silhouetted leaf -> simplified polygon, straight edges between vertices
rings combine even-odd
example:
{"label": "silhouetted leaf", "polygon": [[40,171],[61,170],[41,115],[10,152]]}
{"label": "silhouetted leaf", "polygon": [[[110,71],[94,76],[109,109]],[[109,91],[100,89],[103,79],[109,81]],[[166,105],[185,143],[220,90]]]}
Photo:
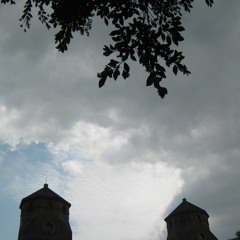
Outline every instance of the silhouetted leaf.
{"label": "silhouetted leaf", "polygon": [[178,69],[176,65],[173,66],[173,71],[175,75],[177,75]]}
{"label": "silhouetted leaf", "polygon": [[206,0],[207,5],[211,7],[213,5],[214,1],[212,0]]}
{"label": "silhouetted leaf", "polygon": [[154,81],[155,75],[151,74],[150,74],[147,79],[146,84],[146,86],[148,86],[152,85]]}
{"label": "silhouetted leaf", "polygon": [[137,61],[136,56],[135,58],[134,53],[131,53],[130,56],[133,61]]}
{"label": "silhouetted leaf", "polygon": [[108,19],[106,18],[104,18],[104,21],[107,26],[108,26]]}
{"label": "silhouetted leaf", "polygon": [[161,86],[158,90],[158,93],[162,99],[163,99],[168,92],[166,88],[162,87]]}
{"label": "silhouetted leaf", "polygon": [[113,72],[113,76],[115,80],[117,79],[120,74],[120,72],[118,68]]}
{"label": "silhouetted leaf", "polygon": [[109,64],[108,65],[114,68],[118,65],[116,64],[119,64],[119,62],[113,59],[111,59]]}
{"label": "silhouetted leaf", "polygon": [[107,77],[108,76],[104,76],[100,78],[99,83],[98,82],[99,88],[100,88],[105,84]]}
{"label": "silhouetted leaf", "polygon": [[172,41],[170,36],[168,35],[166,38],[166,42],[167,40],[168,45],[171,45]]}
{"label": "silhouetted leaf", "polygon": [[129,77],[130,76],[129,72],[123,71],[122,74],[123,78],[125,79]]}
{"label": "silhouetted leaf", "polygon": [[106,56],[109,56],[112,52],[112,51],[109,47],[105,45],[103,49],[104,50],[103,54]]}
{"label": "silhouetted leaf", "polygon": [[125,61],[124,65],[124,69],[127,73],[128,72],[130,71],[130,67],[129,66]]}

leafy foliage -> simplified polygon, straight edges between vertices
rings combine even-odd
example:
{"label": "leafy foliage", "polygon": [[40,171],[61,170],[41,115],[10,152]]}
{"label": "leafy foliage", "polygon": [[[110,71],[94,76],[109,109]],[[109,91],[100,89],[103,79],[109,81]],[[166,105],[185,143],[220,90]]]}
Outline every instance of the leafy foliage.
{"label": "leafy foliage", "polygon": [[[184,31],[181,21],[183,11],[190,12],[194,0],[100,0],[26,0],[20,20],[25,31],[30,27],[30,22],[32,18],[32,7],[37,8],[39,20],[48,28],[52,27],[58,29],[55,38],[56,47],[59,51],[63,52],[67,50],[73,36],[72,32],[78,32],[89,35],[94,17],[99,16],[106,25],[113,24],[114,30],[110,33],[113,43],[104,46],[103,53],[106,57],[113,55],[117,57],[111,59],[105,67],[103,71],[97,74],[99,81],[99,87],[103,86],[108,78],[112,78],[116,81],[120,75],[125,79],[130,77],[130,72],[129,61],[138,61],[145,69],[148,74],[146,85],[155,87],[162,98],[167,94],[167,89],[161,86],[162,79],[166,77],[166,67],[172,68],[175,75],[181,72],[187,75],[191,73],[183,63],[184,56],[181,52],[176,50],[179,43],[184,40],[181,33]],[[214,0],[204,0],[208,6],[212,6]],[[1,0],[1,3],[9,3],[14,4],[14,0]]]}

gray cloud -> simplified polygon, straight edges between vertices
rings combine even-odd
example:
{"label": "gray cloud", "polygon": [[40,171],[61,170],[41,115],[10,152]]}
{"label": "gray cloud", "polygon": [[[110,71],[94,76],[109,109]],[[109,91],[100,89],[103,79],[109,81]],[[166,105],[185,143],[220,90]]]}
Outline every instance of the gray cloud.
{"label": "gray cloud", "polygon": [[[33,28],[26,34],[18,27],[19,7],[1,9],[0,44],[0,105],[1,141],[16,144],[22,141],[29,144],[31,141],[48,143],[50,150],[72,147],[80,143],[89,148],[88,156],[104,159],[114,167],[121,168],[128,164],[142,163],[155,165],[159,162],[165,162],[169,167],[183,170],[181,174],[189,201],[206,209],[211,215],[215,234],[221,239],[231,238],[237,229],[239,202],[238,178],[240,133],[239,116],[240,89],[239,80],[239,41],[240,34],[238,9],[240,1],[231,1],[231,5],[225,1],[219,1],[209,10],[202,1],[196,2],[191,15],[185,15],[184,20],[186,25],[185,40],[180,47],[186,55],[186,61],[192,73],[188,78],[180,75],[176,77],[169,71],[168,78],[163,83],[170,92],[162,101],[152,87],[145,87],[146,74],[140,67],[132,63],[132,77],[128,80],[109,80],[103,88],[98,89],[96,73],[104,66],[106,59],[101,54],[101,47],[110,38],[105,35],[108,29],[102,27],[99,22],[95,22],[91,38],[76,36],[67,53],[61,54],[54,50],[53,32],[45,30],[37,21],[33,21]],[[176,206],[182,198],[177,194],[169,208]],[[65,170],[70,172],[72,161],[65,163]],[[89,128],[92,132],[88,133]]]}

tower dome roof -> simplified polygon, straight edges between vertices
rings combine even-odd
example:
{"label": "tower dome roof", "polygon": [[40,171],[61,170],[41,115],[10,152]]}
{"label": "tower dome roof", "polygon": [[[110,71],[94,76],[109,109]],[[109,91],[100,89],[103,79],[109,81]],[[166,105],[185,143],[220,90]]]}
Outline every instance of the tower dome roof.
{"label": "tower dome roof", "polygon": [[204,214],[208,217],[209,217],[208,213],[204,210],[201,208],[200,208],[189,202],[184,198],[181,204],[170,213],[164,220],[167,221],[174,216],[188,213],[200,213]]}
{"label": "tower dome roof", "polygon": [[28,202],[39,199],[43,199],[56,200],[60,201],[67,205],[69,207],[72,205],[67,201],[61,197],[49,188],[48,189],[48,184],[45,183],[43,187],[44,188],[42,188],[26,197],[22,199],[20,206],[20,210],[21,208],[23,203]]}

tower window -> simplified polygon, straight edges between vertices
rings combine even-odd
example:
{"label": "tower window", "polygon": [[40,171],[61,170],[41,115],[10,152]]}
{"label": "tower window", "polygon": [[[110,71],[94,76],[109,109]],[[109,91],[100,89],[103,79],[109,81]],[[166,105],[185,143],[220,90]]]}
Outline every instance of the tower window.
{"label": "tower window", "polygon": [[48,202],[48,208],[50,209],[54,208],[52,206],[52,202]]}
{"label": "tower window", "polygon": [[50,234],[54,233],[55,229],[55,225],[51,222],[46,222],[42,225],[42,229],[43,231],[46,235],[50,235]]}
{"label": "tower window", "polygon": [[197,237],[197,240],[205,240],[205,238],[204,234],[200,233],[199,233]]}
{"label": "tower window", "polygon": [[196,220],[199,222],[201,222],[201,219],[199,215],[196,215]]}

